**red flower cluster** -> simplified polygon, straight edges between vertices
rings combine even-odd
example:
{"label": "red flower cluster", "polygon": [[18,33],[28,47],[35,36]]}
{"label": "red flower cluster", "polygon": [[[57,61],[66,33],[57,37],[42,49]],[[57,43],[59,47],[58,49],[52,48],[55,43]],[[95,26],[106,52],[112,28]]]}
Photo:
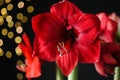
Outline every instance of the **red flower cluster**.
{"label": "red flower cluster", "polygon": [[[111,72],[111,67],[112,69],[120,64],[118,62],[120,57],[118,56],[120,48],[120,44],[116,43],[115,42],[115,35],[117,31],[117,23],[108,17],[107,14],[103,13],[97,14],[97,16],[92,14],[83,13],[80,9],[70,2],[68,1],[61,1],[51,6],[50,11],[42,14],[35,15],[32,19],[32,27],[35,34],[33,50],[32,49],[30,45],[29,41],[26,35],[23,35],[23,39],[25,43],[24,45],[23,43],[19,44],[19,48],[20,47],[22,51],[24,56],[25,56],[27,61],[26,62],[25,70],[27,75],[30,75],[26,77],[33,78],[39,76],[41,73],[40,68],[41,64],[38,60],[38,59],[47,61],[51,62],[55,61],[56,63],[60,68],[64,75],[68,76],[72,71],[78,63],[94,63],[97,71],[102,75],[107,75],[105,74]],[[32,73],[36,73],[34,74],[32,76]],[[21,67],[18,68],[21,69]]]}

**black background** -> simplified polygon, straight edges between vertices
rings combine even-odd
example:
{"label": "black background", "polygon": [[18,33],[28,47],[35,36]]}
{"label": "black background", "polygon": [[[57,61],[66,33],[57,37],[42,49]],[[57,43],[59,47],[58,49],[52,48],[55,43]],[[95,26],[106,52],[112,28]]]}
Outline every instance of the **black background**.
{"label": "black background", "polygon": [[[91,13],[96,14],[100,12],[105,12],[109,14],[113,12],[116,12],[118,16],[119,14],[120,16],[120,4],[119,0],[69,0],[78,6],[83,12],[87,13]],[[33,16],[40,13],[49,12],[50,6],[55,3],[61,0],[31,0],[29,3],[24,0],[20,0],[23,1],[27,4],[33,5],[35,9],[34,13],[33,14],[29,14],[29,16],[27,13],[28,16],[29,18],[28,23],[24,24],[24,26],[30,26],[28,27],[24,27],[24,32],[26,32],[30,38],[31,40],[31,44],[33,41],[34,34],[31,27],[31,20],[30,20],[32,16]],[[15,68],[16,64],[16,60],[18,60],[18,58],[23,59],[25,58],[23,57],[19,57],[15,56],[11,59],[4,58],[6,57],[4,56],[2,57],[0,57],[0,80],[17,80],[16,75],[16,74],[21,71],[19,71]],[[79,80],[113,80],[113,75],[109,75],[107,78],[99,75],[96,71],[94,67],[94,65],[90,64],[80,64],[79,62]],[[36,79],[32,79],[35,80],[55,80],[55,65],[54,61],[53,63],[44,62],[46,63],[42,66],[42,76]],[[16,9],[18,8],[14,8],[13,13],[9,13],[15,15],[16,14],[18,10]],[[11,46],[9,46],[9,44],[8,44],[6,44],[5,48],[7,47],[7,48],[11,49]],[[13,4],[17,4],[18,3],[17,0],[15,0],[13,3],[13,0],[12,1]],[[17,45],[13,43],[14,44],[10,44],[14,47]],[[9,40],[5,39],[3,39],[7,41],[5,42],[9,42]],[[23,9],[23,12],[25,15],[26,13]],[[25,78],[22,80],[26,80]],[[27,6],[26,4],[25,6]],[[7,49],[5,49],[3,49],[5,50]]]}

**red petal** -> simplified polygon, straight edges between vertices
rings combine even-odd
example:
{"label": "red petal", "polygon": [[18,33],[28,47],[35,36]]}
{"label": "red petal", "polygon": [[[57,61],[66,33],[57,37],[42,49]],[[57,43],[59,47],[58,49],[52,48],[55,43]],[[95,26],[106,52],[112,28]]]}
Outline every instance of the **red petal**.
{"label": "red petal", "polygon": [[32,55],[33,51],[30,49],[28,48],[30,47],[28,47],[22,43],[17,46],[22,50],[22,52],[25,58],[31,62],[32,60]]}
{"label": "red petal", "polygon": [[74,15],[71,19],[70,17],[69,24],[72,25],[74,30],[78,37],[77,36],[77,41],[82,45],[87,45],[91,43],[95,40],[98,35],[100,31],[100,22],[98,18],[94,15],[90,14],[86,14],[80,15],[82,14],[78,14]]}
{"label": "red petal", "polygon": [[96,62],[95,65],[96,70],[100,75],[108,77],[107,76],[107,75],[105,71],[105,65],[101,62]]}
{"label": "red petal", "polygon": [[52,13],[59,16],[64,19],[67,20],[68,20],[68,18],[79,12],[82,14],[82,12],[78,9],[79,8],[70,2],[68,1],[62,1],[58,3],[57,3],[52,6],[50,10],[51,12]]}
{"label": "red petal", "polygon": [[[65,76],[68,76],[72,71],[74,69],[78,62],[78,51],[76,46],[74,44],[72,47],[70,42],[69,44],[69,40],[68,42],[65,46],[66,50],[67,49],[67,53],[64,54],[60,56],[60,52],[59,55],[57,57],[56,62],[57,64],[60,68]],[[68,46],[70,48],[67,48]]]}
{"label": "red petal", "polygon": [[101,22],[101,28],[100,39],[105,42],[113,42],[116,36],[117,28],[117,23],[110,19],[109,18],[106,13],[100,13],[96,16],[98,16]]}
{"label": "red petal", "polygon": [[34,57],[32,62],[29,63],[29,61],[28,63],[26,59],[26,77],[29,78],[36,78],[40,76],[41,74],[41,65],[39,61],[38,57]]}
{"label": "red petal", "polygon": [[100,53],[102,54],[102,58],[104,62],[104,63],[109,64],[117,64],[117,62],[113,56],[112,57],[112,52],[110,53]]}
{"label": "red petal", "polygon": [[58,42],[63,40],[65,40],[63,39],[67,37],[63,37],[68,33],[64,30],[66,30],[65,27],[65,22],[61,19],[54,15],[50,13],[45,13],[43,14],[39,14],[33,17],[32,20],[32,25],[33,29],[37,36],[40,36],[38,37],[42,39],[40,40],[43,40],[47,42],[54,42],[58,41]]}
{"label": "red petal", "polygon": [[78,47],[79,51],[79,62],[86,63],[91,63],[98,62],[98,61],[100,57],[100,44],[99,39],[99,38],[95,40],[97,41],[93,41],[95,42],[88,45],[82,45],[80,44],[78,45],[79,49]]}
{"label": "red petal", "polygon": [[41,59],[48,61],[54,61],[55,60],[57,47],[55,43],[53,43],[55,42],[51,43],[44,41],[40,40],[40,38],[39,37],[35,37],[34,42],[34,54],[33,55],[37,56]]}
{"label": "red petal", "polygon": [[[102,58],[106,64],[117,64],[116,57],[115,57],[117,52],[120,51],[120,44],[118,43],[105,43],[101,45],[101,58],[102,56],[101,60]],[[117,55],[119,56],[118,53]]]}
{"label": "red petal", "polygon": [[22,38],[24,42],[24,43],[28,48],[32,50],[32,47],[28,36],[25,32],[22,36]]}

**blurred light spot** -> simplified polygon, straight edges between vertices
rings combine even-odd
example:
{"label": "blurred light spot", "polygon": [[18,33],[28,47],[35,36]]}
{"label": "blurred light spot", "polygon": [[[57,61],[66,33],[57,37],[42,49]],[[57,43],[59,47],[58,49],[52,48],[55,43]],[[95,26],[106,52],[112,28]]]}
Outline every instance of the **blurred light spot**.
{"label": "blurred light spot", "polygon": [[3,40],[1,38],[0,40],[0,46],[4,45],[3,44]]}
{"label": "blurred light spot", "polygon": [[18,4],[18,8],[23,8],[24,6],[24,2],[20,1]]}
{"label": "blurred light spot", "polygon": [[3,36],[6,36],[8,33],[8,31],[5,27],[4,30],[3,28],[1,32]]}
{"label": "blurred light spot", "polygon": [[5,0],[5,3],[10,3],[12,1],[10,0]]}
{"label": "blurred light spot", "polygon": [[18,66],[24,63],[23,62],[22,60],[18,60],[17,63]]}
{"label": "blurred light spot", "polygon": [[21,43],[22,39],[20,36],[16,36],[18,37],[15,37],[15,42],[17,43]]}
{"label": "blurred light spot", "polygon": [[16,55],[21,56],[22,54],[22,52],[20,48],[18,47],[15,48]]}
{"label": "blurred light spot", "polygon": [[2,8],[1,11],[2,16],[3,15],[7,14],[7,9],[6,8]]}
{"label": "blurred light spot", "polygon": [[20,20],[23,18],[23,14],[22,13],[18,13],[17,15],[17,19]]}
{"label": "blurred light spot", "polygon": [[19,34],[23,32],[23,28],[20,26],[16,28],[16,32]]}
{"label": "blurred light spot", "polygon": [[8,22],[11,22],[12,20],[12,16],[10,15],[9,14],[6,18],[7,23]]}
{"label": "blurred light spot", "polygon": [[10,22],[8,22],[8,27],[11,28],[14,26],[14,22],[12,21]]}
{"label": "blurred light spot", "polygon": [[4,22],[3,16],[0,16],[0,24],[1,26]]}
{"label": "blurred light spot", "polygon": [[22,73],[18,73],[17,75],[17,79],[19,80],[23,80],[23,74]]}
{"label": "blurred light spot", "polygon": [[32,13],[34,11],[34,7],[32,6],[28,6],[27,8],[27,12],[30,13]]}
{"label": "blurred light spot", "polygon": [[7,6],[7,10],[10,11],[13,9],[13,4],[8,4]]}
{"label": "blurred light spot", "polygon": [[8,58],[12,58],[12,52],[11,51],[7,51],[6,54],[7,59]]}
{"label": "blurred light spot", "polygon": [[0,56],[3,56],[4,52],[2,48],[0,48]]}
{"label": "blurred light spot", "polygon": [[16,22],[15,25],[15,27],[21,26],[22,25],[21,22]]}
{"label": "blurred light spot", "polygon": [[9,33],[8,31],[8,38],[11,39],[14,37],[14,33],[10,31]]}
{"label": "blurred light spot", "polygon": [[21,21],[22,23],[26,23],[28,20],[27,16],[23,16],[22,20]]}
{"label": "blurred light spot", "polygon": [[1,7],[4,3],[4,0],[0,0],[0,5]]}

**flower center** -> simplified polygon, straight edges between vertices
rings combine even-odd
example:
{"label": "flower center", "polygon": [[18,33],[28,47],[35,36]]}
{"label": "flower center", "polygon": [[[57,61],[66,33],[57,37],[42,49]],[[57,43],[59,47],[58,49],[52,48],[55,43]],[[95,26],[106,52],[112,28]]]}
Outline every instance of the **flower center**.
{"label": "flower center", "polygon": [[67,53],[67,50],[64,45],[64,42],[62,42],[57,45],[57,49],[60,54],[59,56],[61,56],[66,53]]}
{"label": "flower center", "polygon": [[73,29],[69,29],[71,30],[68,30],[68,36],[67,34],[68,38],[71,38],[72,39],[72,43],[75,42],[75,37],[76,37],[74,33]]}

